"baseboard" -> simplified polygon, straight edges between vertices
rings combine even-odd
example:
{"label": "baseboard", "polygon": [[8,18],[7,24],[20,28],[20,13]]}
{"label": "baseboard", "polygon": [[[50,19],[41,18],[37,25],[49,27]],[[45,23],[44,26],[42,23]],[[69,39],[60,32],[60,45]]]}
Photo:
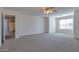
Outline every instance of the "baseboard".
{"label": "baseboard", "polygon": [[35,35],[42,34],[46,34],[44,33],[35,33],[37,34],[33,34],[25,35],[20,35],[19,38],[21,37],[28,36]]}

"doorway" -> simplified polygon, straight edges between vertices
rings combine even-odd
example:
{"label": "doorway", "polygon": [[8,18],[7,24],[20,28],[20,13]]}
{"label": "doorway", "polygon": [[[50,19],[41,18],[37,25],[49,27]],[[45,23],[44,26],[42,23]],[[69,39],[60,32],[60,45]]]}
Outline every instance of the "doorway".
{"label": "doorway", "polygon": [[15,16],[11,15],[5,15],[4,24],[4,28],[5,36],[5,40],[10,39],[14,39],[15,37]]}

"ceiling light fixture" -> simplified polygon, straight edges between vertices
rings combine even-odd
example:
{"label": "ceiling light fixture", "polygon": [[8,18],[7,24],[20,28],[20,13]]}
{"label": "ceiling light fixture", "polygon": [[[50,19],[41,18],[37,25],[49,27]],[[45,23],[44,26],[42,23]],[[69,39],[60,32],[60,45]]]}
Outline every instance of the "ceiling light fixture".
{"label": "ceiling light fixture", "polygon": [[43,9],[42,7],[42,12],[45,14],[50,14],[57,11],[56,10],[54,7],[44,7]]}

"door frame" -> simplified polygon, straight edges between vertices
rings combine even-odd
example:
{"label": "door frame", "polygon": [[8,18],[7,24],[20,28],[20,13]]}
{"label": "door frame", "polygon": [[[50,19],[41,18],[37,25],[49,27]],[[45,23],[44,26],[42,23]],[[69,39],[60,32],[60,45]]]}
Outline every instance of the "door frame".
{"label": "door frame", "polygon": [[[4,44],[6,39],[5,38],[5,25],[4,24],[5,20],[5,16],[11,14],[3,14],[2,12],[1,17],[1,47],[3,44],[3,42]],[[15,19],[17,18],[15,16],[16,15],[12,15],[10,16],[14,16],[15,17],[14,19],[15,21],[15,35],[14,38],[16,38],[16,20]]]}

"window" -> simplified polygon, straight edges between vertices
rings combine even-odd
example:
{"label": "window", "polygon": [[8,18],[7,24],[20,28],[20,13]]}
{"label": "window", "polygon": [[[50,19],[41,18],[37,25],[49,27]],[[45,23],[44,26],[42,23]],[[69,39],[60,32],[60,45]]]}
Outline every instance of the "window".
{"label": "window", "polygon": [[73,28],[73,19],[61,19],[63,20],[59,20],[59,25],[60,29],[67,29],[72,30]]}
{"label": "window", "polygon": [[65,25],[66,27],[65,20],[60,20],[60,25],[59,23],[60,29],[66,29]]}

